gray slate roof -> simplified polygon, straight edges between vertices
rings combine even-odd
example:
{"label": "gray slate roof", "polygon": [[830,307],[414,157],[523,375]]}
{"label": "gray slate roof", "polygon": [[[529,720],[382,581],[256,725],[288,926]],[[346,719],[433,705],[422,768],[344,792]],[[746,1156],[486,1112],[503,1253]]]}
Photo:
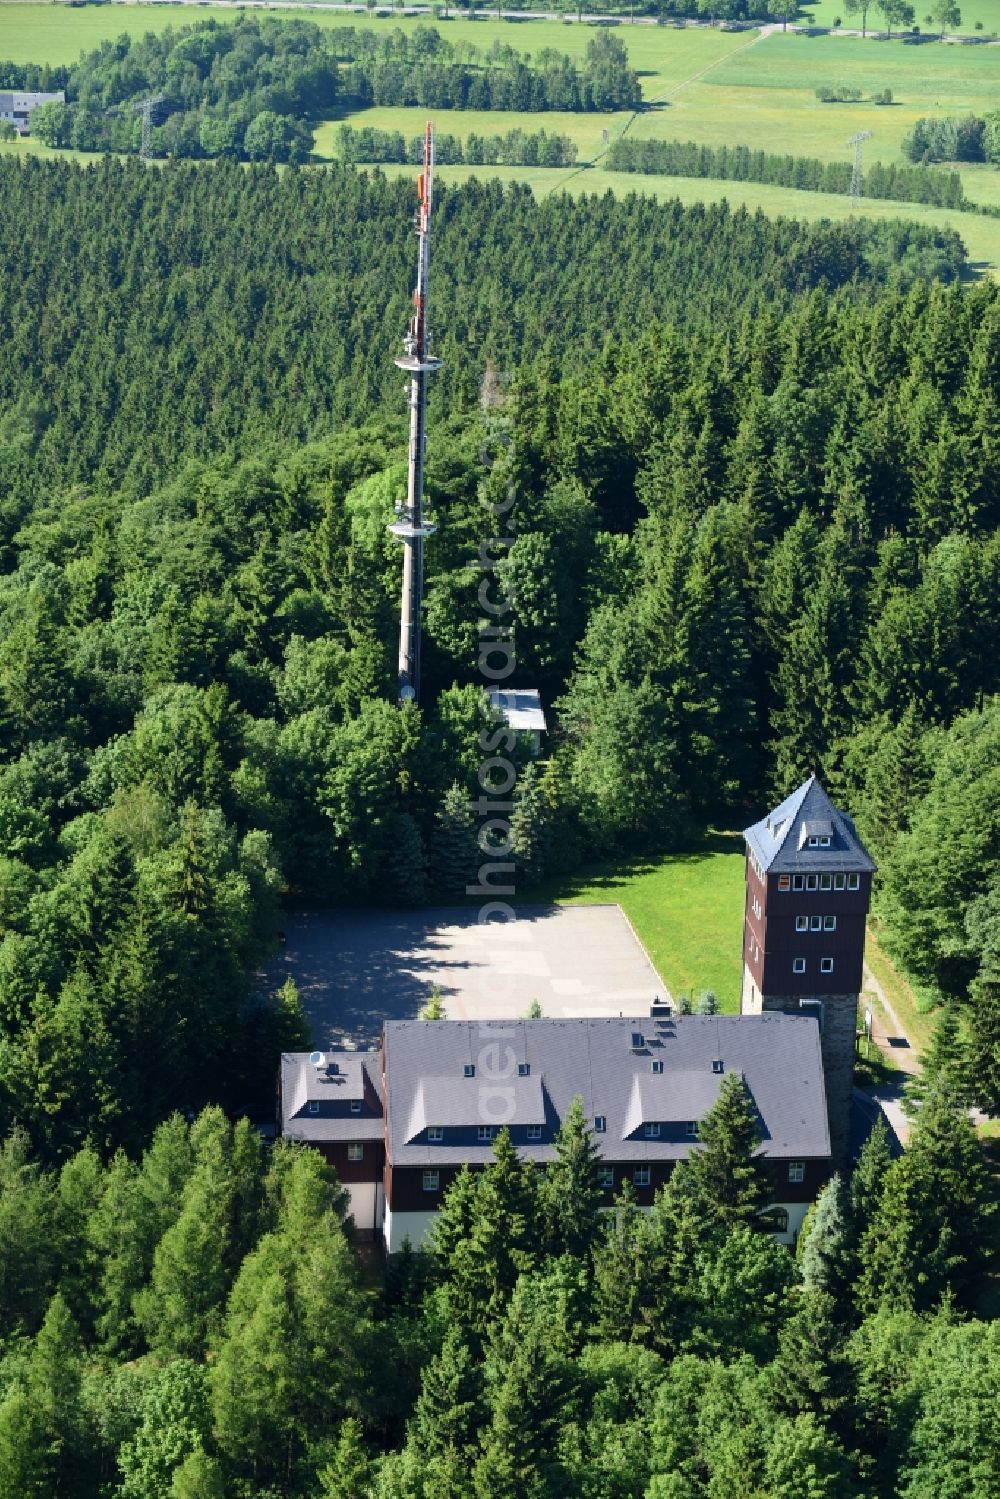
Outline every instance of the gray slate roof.
{"label": "gray slate roof", "polygon": [[[765,871],[778,873],[821,872],[875,872],[876,866],[860,839],[851,818],[834,806],[818,779],[814,774],[762,820],[745,830],[744,836],[749,849]],[[830,848],[808,848],[809,836],[831,836]]]}
{"label": "gray slate roof", "polygon": [[[606,1117],[606,1132],[594,1135],[595,1143],[605,1160],[643,1162],[682,1159],[693,1148],[680,1123],[672,1130],[669,1122],[700,1119],[714,1100],[723,1077],[713,1072],[713,1062],[720,1058],[725,1072],[741,1072],[761,1116],[764,1134],[761,1154],[779,1159],[826,1158],[830,1148],[818,1027],[813,1017],[770,1013],[759,1016],[685,1016],[669,1020],[585,1018],[499,1022],[433,1021],[388,1021],[384,1030],[390,1160],[398,1166],[445,1166],[465,1161],[484,1164],[493,1158],[490,1145],[476,1143],[475,1132],[456,1127],[456,1140],[439,1144],[413,1138],[421,1106],[429,1123],[456,1120],[501,1123],[510,1088],[508,1122],[520,1153],[543,1163],[554,1156],[551,1141],[575,1094],[582,1096],[586,1118]],[[525,1144],[520,1127],[536,1122],[539,1096],[546,1106],[543,1143]],[[667,1126],[661,1139],[629,1138],[643,1123],[655,1121]],[[632,1035],[639,1030],[644,1038],[642,1049],[632,1048]],[[528,1065],[528,1077],[517,1077],[517,1064]],[[653,1060],[663,1061],[663,1074],[652,1073]],[[476,1076],[464,1077],[464,1067],[475,1065]]]}
{"label": "gray slate roof", "polygon": [[[318,1143],[382,1140],[384,1130],[381,1096],[380,1052],[326,1051],[324,1055],[324,1066],[318,1069],[310,1062],[308,1053],[283,1053],[281,1059],[281,1133],[290,1139]],[[361,1112],[356,1115],[349,1112],[351,1101],[361,1101]],[[320,1112],[315,1114],[309,1112],[309,1102],[318,1103]],[[329,1069],[336,1065],[336,1074]]]}

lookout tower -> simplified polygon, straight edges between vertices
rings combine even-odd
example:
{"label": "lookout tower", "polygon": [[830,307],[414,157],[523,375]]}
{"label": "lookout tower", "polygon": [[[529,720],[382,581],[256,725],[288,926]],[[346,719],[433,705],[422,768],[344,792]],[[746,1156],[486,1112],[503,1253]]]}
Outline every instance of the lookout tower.
{"label": "lookout tower", "polygon": [[875,867],[850,818],[835,807],[814,774],[764,819],[746,830],[747,863],[741,1011],[744,1015],[772,1011],[816,1014],[820,1029],[833,1160],[843,1170],[848,1157],[857,1011],[862,982],[866,922]]}

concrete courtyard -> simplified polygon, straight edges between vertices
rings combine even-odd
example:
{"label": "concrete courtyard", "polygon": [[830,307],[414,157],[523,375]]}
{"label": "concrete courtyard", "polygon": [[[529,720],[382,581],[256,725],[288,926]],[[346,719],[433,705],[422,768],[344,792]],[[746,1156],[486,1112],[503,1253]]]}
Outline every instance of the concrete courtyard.
{"label": "concrete courtyard", "polygon": [[312,1026],[314,1044],[325,1047],[346,1042],[365,1047],[377,1039],[383,1019],[414,1018],[438,985],[448,1018],[499,1019],[522,1016],[536,999],[546,1017],[646,1015],[652,998],[668,993],[619,905],[520,907],[515,922],[478,925],[476,909],[454,908],[402,913],[371,910],[296,913],[286,919],[286,944],[263,976],[267,987],[277,987],[290,974],[298,986]]}

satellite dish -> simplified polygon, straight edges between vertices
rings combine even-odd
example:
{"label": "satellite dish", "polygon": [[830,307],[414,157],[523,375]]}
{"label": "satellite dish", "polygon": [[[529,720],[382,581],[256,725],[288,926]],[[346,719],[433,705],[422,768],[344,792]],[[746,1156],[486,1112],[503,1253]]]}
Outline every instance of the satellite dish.
{"label": "satellite dish", "polygon": [[407,684],[402,687],[399,694],[400,700],[404,702],[410,702],[415,700],[416,696],[415,688],[411,685]]}
{"label": "satellite dish", "polygon": [[320,1068],[324,1065],[325,1057],[322,1051],[317,1050],[310,1053],[309,1061],[315,1068]]}

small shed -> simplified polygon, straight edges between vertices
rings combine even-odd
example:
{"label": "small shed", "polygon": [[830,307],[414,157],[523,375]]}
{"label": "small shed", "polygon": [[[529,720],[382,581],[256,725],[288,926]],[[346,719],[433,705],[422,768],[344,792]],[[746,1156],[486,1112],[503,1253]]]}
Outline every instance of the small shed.
{"label": "small shed", "polygon": [[492,688],[487,692],[491,706],[502,715],[507,723],[515,732],[530,735],[532,743],[532,752],[535,756],[540,752],[541,736],[548,731],[538,689]]}

